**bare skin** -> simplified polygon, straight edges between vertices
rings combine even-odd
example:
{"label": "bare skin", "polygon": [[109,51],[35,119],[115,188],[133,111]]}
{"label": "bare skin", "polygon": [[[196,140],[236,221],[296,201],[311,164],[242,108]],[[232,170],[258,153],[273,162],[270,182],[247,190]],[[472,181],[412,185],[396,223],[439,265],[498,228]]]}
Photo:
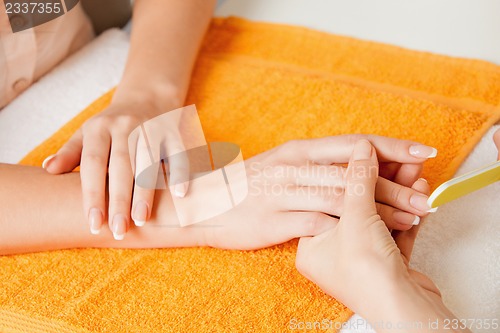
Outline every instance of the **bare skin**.
{"label": "bare skin", "polygon": [[[297,177],[274,177],[265,171],[283,168],[321,167],[337,172],[340,164],[347,163],[355,142],[360,138],[368,138],[374,143],[386,167],[380,172],[388,178],[381,178],[377,186],[377,209],[390,228],[404,230],[412,229],[414,217],[427,215],[426,208],[412,206],[412,198],[416,196],[424,200],[428,197],[425,193],[391,181],[390,179],[409,179],[413,184],[419,175],[422,164],[426,159],[410,153],[418,143],[375,136],[351,135],[289,142],[245,161],[247,172],[234,181],[244,181],[252,186],[244,201],[229,211],[196,225],[180,228],[169,190],[157,191],[155,195],[155,209],[148,224],[140,228],[131,227],[126,238],[121,241],[114,240],[109,229],[104,227],[99,235],[92,235],[88,229],[88,224],[82,213],[80,178],[78,172],[52,176],[39,168],[0,164],[0,212],[0,234],[1,254],[9,254],[83,247],[150,248],[205,246],[229,249],[257,249],[281,243],[297,237],[318,235],[336,224],[338,219],[334,217],[344,213],[343,190],[345,185],[343,173],[336,172],[323,178],[320,184],[314,171]],[[267,193],[265,185],[293,189],[287,193]],[[318,187],[322,189],[336,187],[342,191],[317,191]],[[410,217],[401,221],[396,212]]]}
{"label": "bare skin", "polygon": [[[457,319],[443,303],[438,289],[429,278],[409,268],[408,265],[418,228],[400,232],[390,232],[376,209],[375,200],[375,189],[379,172],[371,171],[378,166],[376,151],[367,140],[360,140],[356,145],[349,164],[344,202],[345,213],[335,227],[315,237],[305,237],[300,239],[296,261],[297,268],[306,277],[317,284],[328,294],[336,298],[372,323],[378,333],[387,332],[471,332],[466,327],[454,329],[445,326],[445,320]],[[418,180],[413,187],[428,194],[429,188],[426,182]],[[438,327],[430,327],[429,322],[438,320]],[[364,169],[368,172],[355,172]]]}
{"label": "bare skin", "polygon": [[[110,106],[101,113],[88,120],[74,136],[54,155],[46,159],[44,166],[49,173],[58,174],[69,172],[79,165],[81,170],[83,214],[93,230],[99,230],[106,222],[117,237],[122,238],[127,230],[132,218],[137,225],[142,225],[151,218],[155,191],[135,187],[128,152],[128,136],[138,126],[149,119],[182,106],[186,96],[192,69],[200,45],[211,18],[216,0],[138,0],[134,2],[131,44],[125,71]],[[177,149],[183,144],[178,138],[172,137],[168,145]],[[187,190],[187,184],[179,184],[178,192],[185,196]],[[109,200],[106,202],[106,177],[109,170]]]}

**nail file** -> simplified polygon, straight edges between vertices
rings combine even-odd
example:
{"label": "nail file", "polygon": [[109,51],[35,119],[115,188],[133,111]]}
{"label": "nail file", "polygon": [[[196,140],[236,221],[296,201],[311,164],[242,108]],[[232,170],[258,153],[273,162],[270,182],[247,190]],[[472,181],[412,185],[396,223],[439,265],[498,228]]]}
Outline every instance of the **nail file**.
{"label": "nail file", "polygon": [[500,161],[496,162],[452,179],[442,184],[432,193],[427,202],[431,208],[435,208],[449,202],[471,193],[500,180]]}

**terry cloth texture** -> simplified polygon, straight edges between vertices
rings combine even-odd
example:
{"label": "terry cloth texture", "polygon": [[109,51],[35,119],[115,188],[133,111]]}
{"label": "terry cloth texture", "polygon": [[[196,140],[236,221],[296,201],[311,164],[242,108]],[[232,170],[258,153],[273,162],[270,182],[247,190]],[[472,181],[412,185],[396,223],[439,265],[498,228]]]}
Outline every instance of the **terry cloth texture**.
{"label": "terry cloth texture", "polygon": [[[500,118],[500,68],[486,62],[453,58],[407,50],[397,47],[332,35],[297,27],[251,22],[235,18],[214,20],[206,37],[195,68],[186,104],[196,103],[207,141],[225,141],[237,143],[247,158],[291,139],[308,138],[351,133],[370,133],[414,140],[439,148],[438,157],[425,164],[424,175],[434,187],[452,176],[460,164],[491,125]],[[325,322],[335,331],[335,325],[323,319],[342,322],[352,315],[350,311],[297,273],[294,266],[296,241],[257,251],[226,251],[205,248],[144,250],[83,249],[1,257],[0,330],[7,332],[42,331],[66,332],[287,332],[297,322]],[[21,164],[40,165],[45,157],[55,152],[86,119],[104,109],[113,97],[111,92],[95,102],[26,157]]]}

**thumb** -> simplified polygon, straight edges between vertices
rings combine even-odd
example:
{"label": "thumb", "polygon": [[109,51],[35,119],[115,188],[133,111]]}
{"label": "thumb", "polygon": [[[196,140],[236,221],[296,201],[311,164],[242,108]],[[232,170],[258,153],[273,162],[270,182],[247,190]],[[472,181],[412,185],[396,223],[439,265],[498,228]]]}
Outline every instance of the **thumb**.
{"label": "thumb", "polygon": [[80,129],[61,147],[57,153],[48,157],[43,161],[42,166],[45,170],[52,174],[58,174],[70,172],[78,166],[80,162],[83,145],[83,137],[81,129]]}
{"label": "thumb", "polygon": [[344,210],[347,215],[356,215],[353,220],[360,222],[365,221],[370,218],[377,215],[377,213],[374,196],[375,196],[375,187],[378,176],[378,163],[375,150],[369,141],[363,139],[358,141],[355,145],[347,169],[346,188],[344,200]]}

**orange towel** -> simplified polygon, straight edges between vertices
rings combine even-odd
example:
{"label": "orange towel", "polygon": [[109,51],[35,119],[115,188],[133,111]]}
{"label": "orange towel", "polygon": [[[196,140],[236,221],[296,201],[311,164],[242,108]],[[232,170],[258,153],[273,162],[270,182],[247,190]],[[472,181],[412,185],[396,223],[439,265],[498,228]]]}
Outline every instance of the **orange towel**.
{"label": "orange towel", "polygon": [[[439,149],[439,156],[427,164],[423,174],[434,186],[452,176],[459,165],[489,127],[500,118],[500,68],[486,62],[453,58],[406,50],[401,48],[326,34],[302,28],[250,22],[232,18],[214,20],[208,33],[194,72],[187,103],[197,105],[208,141],[229,141],[239,144],[246,158],[291,139],[351,133],[371,133],[421,141]],[[282,245],[257,251],[241,252],[203,248],[152,250],[72,250],[2,257],[0,277],[0,330],[7,332],[248,332],[284,332],[301,322],[317,322],[331,332],[352,313],[341,304],[327,296],[297,273],[294,267],[296,240]],[[46,156],[55,152],[86,119],[106,107],[112,95],[111,91],[94,103],[24,159],[21,164],[39,165]]]}

